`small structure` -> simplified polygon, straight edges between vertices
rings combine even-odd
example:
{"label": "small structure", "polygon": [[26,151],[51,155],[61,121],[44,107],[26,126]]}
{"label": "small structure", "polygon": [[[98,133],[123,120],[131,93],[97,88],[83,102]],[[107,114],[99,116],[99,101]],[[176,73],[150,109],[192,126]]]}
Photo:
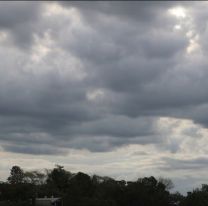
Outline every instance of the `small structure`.
{"label": "small structure", "polygon": [[172,206],[179,206],[180,205],[180,201],[171,201],[170,204]]}
{"label": "small structure", "polygon": [[58,197],[54,198],[54,197],[49,198],[45,197],[46,198],[36,198],[35,201],[35,206],[60,206],[64,205],[62,203],[62,199]]}

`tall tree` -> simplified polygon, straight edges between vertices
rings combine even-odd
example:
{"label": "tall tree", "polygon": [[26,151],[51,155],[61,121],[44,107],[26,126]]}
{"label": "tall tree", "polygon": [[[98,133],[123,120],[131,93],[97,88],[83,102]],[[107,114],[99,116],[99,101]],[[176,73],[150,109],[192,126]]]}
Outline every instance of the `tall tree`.
{"label": "tall tree", "polygon": [[64,191],[66,189],[68,182],[69,179],[71,175],[71,173],[65,170],[63,166],[57,165],[56,166],[48,175],[47,182],[49,185],[54,186],[60,190],[60,191]]}
{"label": "tall tree", "polygon": [[18,166],[13,166],[10,172],[10,176],[8,178],[8,182],[11,184],[16,184],[23,183],[24,175],[24,173],[22,169]]}

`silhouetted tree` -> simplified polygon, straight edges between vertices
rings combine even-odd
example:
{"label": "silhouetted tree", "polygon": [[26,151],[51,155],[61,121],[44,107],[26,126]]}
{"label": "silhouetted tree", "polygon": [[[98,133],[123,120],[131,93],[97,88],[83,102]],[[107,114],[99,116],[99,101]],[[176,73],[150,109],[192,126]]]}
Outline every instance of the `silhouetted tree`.
{"label": "silhouetted tree", "polygon": [[181,206],[208,206],[208,185],[203,184],[201,188],[198,188],[192,191],[193,192],[188,192],[187,197],[183,199],[183,200],[180,205]]}
{"label": "silhouetted tree", "polygon": [[18,166],[13,166],[10,172],[10,176],[8,178],[8,182],[11,184],[18,184],[23,182],[24,177],[24,173],[22,169]]}
{"label": "silhouetted tree", "polygon": [[0,183],[0,206],[30,206],[31,200],[37,197],[51,196],[51,195],[63,197],[65,206],[73,205],[74,206],[177,206],[208,206],[208,185],[204,184],[201,188],[197,188],[191,192],[185,197],[178,193],[171,194],[169,190],[173,187],[172,181],[168,179],[162,178],[157,179],[153,176],[149,177],[140,178],[136,181],[127,182],[123,180],[119,180],[119,181],[109,177],[103,177],[95,175],[91,177],[89,175],[79,172],[74,174],[65,170],[63,166],[56,165],[56,167],[46,173],[45,174],[37,171],[24,171],[18,166],[13,166],[10,172],[10,176],[8,178],[8,182],[4,182]]}
{"label": "silhouetted tree", "polygon": [[56,166],[50,173],[49,173],[46,181],[49,186],[50,184],[50,187],[60,190],[62,192],[64,192],[66,189],[68,185],[70,177],[71,177],[71,173],[65,170],[63,166],[57,165]]}
{"label": "silhouetted tree", "polygon": [[25,172],[24,173],[24,180],[22,180],[26,183],[30,183],[36,185],[40,185],[45,183],[46,178],[46,174],[42,173],[38,171],[27,171]]}

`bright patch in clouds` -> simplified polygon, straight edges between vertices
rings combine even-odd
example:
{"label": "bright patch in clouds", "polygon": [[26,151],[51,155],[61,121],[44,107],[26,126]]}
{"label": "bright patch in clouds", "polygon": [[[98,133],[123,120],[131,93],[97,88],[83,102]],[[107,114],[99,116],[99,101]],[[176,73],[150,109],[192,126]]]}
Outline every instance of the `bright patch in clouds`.
{"label": "bright patch in clouds", "polygon": [[0,42],[6,41],[4,40],[8,37],[7,36],[6,32],[0,32]]}
{"label": "bright patch in clouds", "polygon": [[182,18],[182,19],[186,18],[186,10],[182,7],[175,7],[173,8],[172,8],[168,10],[170,13],[171,14],[177,18]]}
{"label": "bright patch in clouds", "polygon": [[104,91],[101,89],[95,89],[97,90],[87,92],[87,98],[92,101],[97,101],[95,100],[102,99],[104,96]]}

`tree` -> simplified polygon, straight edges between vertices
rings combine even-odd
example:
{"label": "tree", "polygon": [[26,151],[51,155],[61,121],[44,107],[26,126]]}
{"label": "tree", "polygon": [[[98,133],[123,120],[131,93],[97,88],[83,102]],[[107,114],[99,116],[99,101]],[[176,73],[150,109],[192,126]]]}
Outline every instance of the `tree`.
{"label": "tree", "polygon": [[57,188],[61,191],[64,191],[66,189],[68,182],[69,179],[71,175],[71,173],[65,170],[64,171],[64,167],[59,165],[55,165],[57,166],[48,174],[47,182],[48,184]]}
{"label": "tree", "polygon": [[36,185],[40,185],[44,183],[46,178],[46,175],[45,174],[38,171],[28,171],[24,173],[24,182],[26,183],[30,183]]}
{"label": "tree", "polygon": [[201,188],[198,188],[192,191],[193,192],[188,192],[187,197],[182,200],[184,201],[181,201],[180,206],[208,206],[208,186],[204,184],[203,184]]}
{"label": "tree", "polygon": [[166,178],[161,178],[163,177],[159,178],[159,182],[163,184],[164,186],[165,184],[166,189],[169,190],[170,190],[174,188],[174,184],[173,183],[170,179]]}
{"label": "tree", "polygon": [[11,184],[18,184],[23,183],[24,175],[24,173],[22,169],[18,166],[13,166],[10,172],[10,176],[8,178],[8,182]]}

